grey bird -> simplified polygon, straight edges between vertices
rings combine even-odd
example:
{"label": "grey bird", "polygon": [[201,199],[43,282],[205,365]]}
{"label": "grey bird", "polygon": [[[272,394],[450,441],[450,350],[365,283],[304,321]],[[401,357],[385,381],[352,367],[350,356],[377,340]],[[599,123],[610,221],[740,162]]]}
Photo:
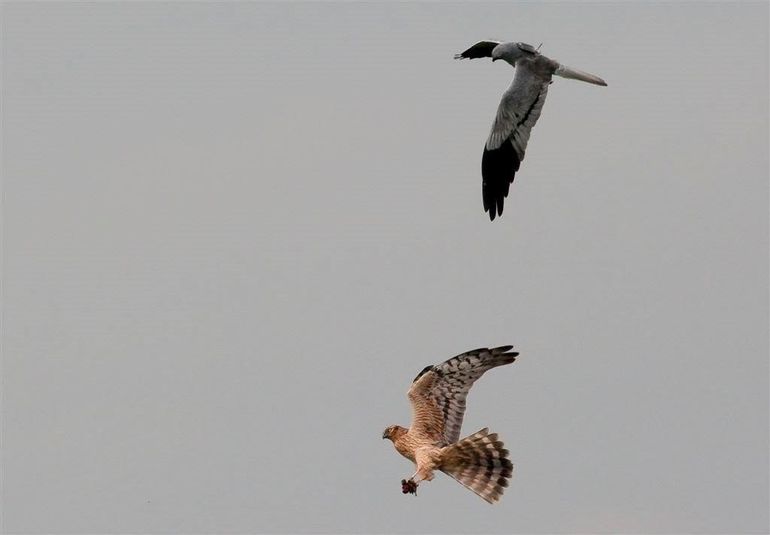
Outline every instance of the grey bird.
{"label": "grey bird", "polygon": [[491,57],[493,62],[500,58],[515,68],[514,78],[509,88],[504,92],[490,133],[485,145],[482,160],[482,196],[484,208],[492,221],[503,212],[504,200],[524,157],[531,130],[539,118],[553,75],[582,81],[606,87],[606,82],[597,76],[564,66],[557,61],[540,54],[539,50],[528,44],[519,42],[480,41],[461,53],[455,55],[454,59],[471,59]]}

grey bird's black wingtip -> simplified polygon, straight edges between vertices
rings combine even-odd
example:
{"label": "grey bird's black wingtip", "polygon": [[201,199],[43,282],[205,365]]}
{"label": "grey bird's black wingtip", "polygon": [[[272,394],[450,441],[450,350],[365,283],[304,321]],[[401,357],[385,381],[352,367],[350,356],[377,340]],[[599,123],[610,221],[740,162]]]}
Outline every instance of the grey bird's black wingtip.
{"label": "grey bird's black wingtip", "polygon": [[485,146],[482,159],[482,197],[484,210],[488,213],[491,221],[503,213],[504,201],[508,195],[510,187],[521,164],[521,160],[510,142],[505,142],[499,149],[488,150]]}
{"label": "grey bird's black wingtip", "polygon": [[476,59],[486,57],[491,57],[493,49],[501,43],[494,41],[480,41],[464,51],[454,55],[454,59]]}

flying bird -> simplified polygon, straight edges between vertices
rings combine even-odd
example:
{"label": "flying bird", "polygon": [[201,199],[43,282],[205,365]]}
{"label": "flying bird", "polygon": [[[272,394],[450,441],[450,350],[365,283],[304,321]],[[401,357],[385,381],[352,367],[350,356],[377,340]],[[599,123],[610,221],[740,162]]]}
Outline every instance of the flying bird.
{"label": "flying bird", "polygon": [[461,53],[454,55],[455,59],[471,59],[491,57],[493,62],[500,58],[515,68],[514,78],[509,88],[504,92],[488,138],[485,145],[482,160],[482,194],[484,209],[493,221],[497,215],[502,215],[504,200],[524,157],[531,130],[539,118],[553,75],[582,81],[606,87],[606,82],[597,76],[564,66],[557,61],[540,54],[539,50],[528,44],[519,42],[480,41]]}
{"label": "flying bird", "polygon": [[503,443],[494,432],[490,434],[487,427],[459,441],[467,394],[474,382],[490,369],[514,362],[518,352],[509,352],[513,346],[503,346],[491,349],[485,348],[469,351],[449,359],[441,364],[427,366],[415,378],[408,392],[412,410],[412,422],[409,430],[397,425],[387,427],[383,433],[383,439],[390,439],[399,453],[415,464],[416,472],[407,480],[402,480],[402,493],[416,494],[417,487],[421,481],[433,480],[435,470],[439,470],[453,478],[488,502],[493,504],[500,499],[512,473],[513,467]]}

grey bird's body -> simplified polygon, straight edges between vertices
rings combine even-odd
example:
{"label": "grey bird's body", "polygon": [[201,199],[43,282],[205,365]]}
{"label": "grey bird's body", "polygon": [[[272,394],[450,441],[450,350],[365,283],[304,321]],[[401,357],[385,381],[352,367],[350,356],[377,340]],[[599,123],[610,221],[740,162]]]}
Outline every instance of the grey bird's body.
{"label": "grey bird's body", "polygon": [[531,129],[539,118],[553,75],[578,80],[601,86],[607,85],[602,79],[594,75],[564,66],[557,61],[540,54],[538,50],[526,43],[514,42],[501,43],[494,41],[480,41],[461,53],[455,55],[455,59],[473,59],[489,57],[494,61],[503,60],[515,68],[514,78],[509,88],[504,92],[488,138],[485,145],[482,161],[482,196],[485,211],[489,213],[490,221],[502,214],[504,201],[508,194],[509,188],[524,157]]}

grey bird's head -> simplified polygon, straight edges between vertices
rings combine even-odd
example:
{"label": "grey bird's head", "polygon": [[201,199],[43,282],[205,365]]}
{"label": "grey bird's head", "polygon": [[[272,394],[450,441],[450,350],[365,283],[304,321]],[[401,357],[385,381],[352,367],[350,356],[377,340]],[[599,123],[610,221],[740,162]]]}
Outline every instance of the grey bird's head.
{"label": "grey bird's head", "polygon": [[491,51],[491,57],[493,62],[499,59],[503,60],[515,67],[517,61],[526,57],[533,57],[539,54],[535,48],[525,43],[515,42],[506,42],[498,45]]}

